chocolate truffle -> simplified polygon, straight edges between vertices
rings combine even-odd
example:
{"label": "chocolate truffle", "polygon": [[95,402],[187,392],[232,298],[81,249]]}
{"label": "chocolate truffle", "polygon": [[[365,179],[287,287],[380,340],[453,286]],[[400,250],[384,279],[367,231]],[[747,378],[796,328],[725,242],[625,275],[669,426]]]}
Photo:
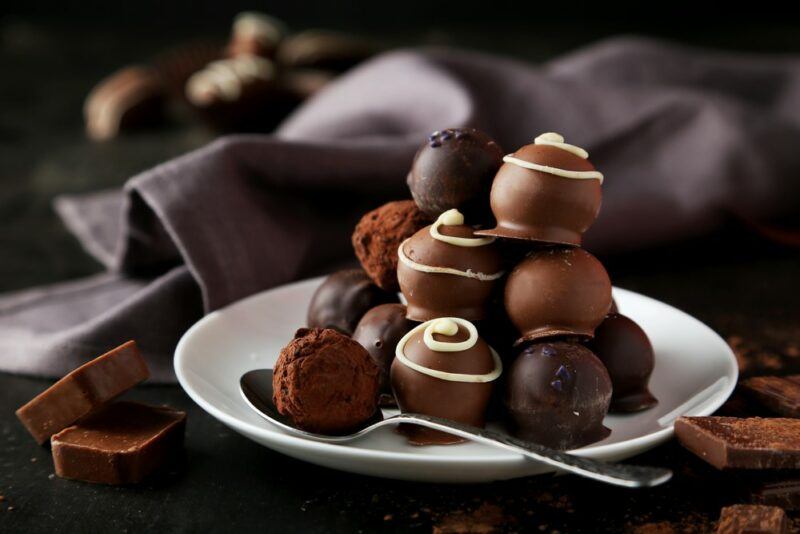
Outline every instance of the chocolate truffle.
{"label": "chocolate truffle", "polygon": [[389,202],[364,215],[357,225],[352,236],[352,244],[356,255],[365,271],[375,284],[388,291],[399,291],[397,278],[398,248],[401,243],[429,223],[430,219],[410,200]]}
{"label": "chocolate truffle", "polygon": [[275,365],[273,376],[274,403],[280,413],[290,418],[297,427],[310,432],[325,434],[346,434],[356,429],[375,414],[377,408],[380,371],[368,353],[359,343],[332,329],[298,329],[294,338],[282,351]]}
{"label": "chocolate truffle", "polygon": [[389,377],[391,365],[394,359],[397,344],[404,335],[413,327],[414,323],[406,319],[406,306],[399,304],[382,304],[368,311],[359,322],[352,337],[366,349],[381,371],[380,379],[381,405],[391,405],[395,404]]}
{"label": "chocolate truffle", "polygon": [[604,366],[592,352],[580,344],[560,341],[533,344],[525,348],[515,360],[508,372],[504,402],[509,414],[514,434],[523,439],[561,450],[567,450],[579,447],[601,440],[609,435],[610,430],[603,426],[603,419],[608,411],[612,392],[611,380]]}
{"label": "chocolate truffle", "polygon": [[490,199],[491,209],[497,221],[495,228],[478,232],[483,235],[561,244],[580,245],[583,233],[591,226],[598,214],[601,202],[601,186],[603,177],[588,160],[588,154],[581,148],[564,143],[564,137],[554,133],[545,133],[536,138],[534,142],[503,158],[504,163],[492,182]]}
{"label": "chocolate truffle", "polygon": [[488,202],[488,196],[494,176],[502,164],[503,150],[488,135],[472,128],[452,128],[432,133],[416,154],[407,181],[413,197],[421,209],[433,218],[450,209],[458,209],[473,221],[482,222],[490,217]]}
{"label": "chocolate truffle", "polygon": [[266,14],[255,12],[242,12],[235,17],[230,40],[226,51],[228,56],[233,57],[244,55],[253,55],[267,57],[273,56],[276,49],[286,33],[286,26],[279,20]]}
{"label": "chocolate truffle", "polygon": [[[483,428],[494,381],[502,374],[502,364],[497,353],[480,338],[474,325],[463,319],[451,317],[435,319],[418,325],[401,339],[396,348],[396,356],[391,368],[391,384],[401,411],[436,416]],[[407,424],[401,429],[413,444],[447,444],[461,442],[461,438],[438,431]]]}
{"label": "chocolate truffle", "polygon": [[332,328],[351,336],[361,317],[370,309],[380,304],[398,302],[396,294],[386,292],[375,286],[362,269],[347,269],[332,274],[317,288],[310,302],[307,317],[307,326],[321,328]]}
{"label": "chocolate truffle", "polygon": [[505,307],[511,321],[522,335],[516,343],[552,336],[567,335],[590,337],[609,311],[612,301],[610,279],[603,265],[591,254],[580,248],[544,249],[531,254],[514,268],[508,278],[505,288]]}
{"label": "chocolate truffle", "polygon": [[487,307],[496,283],[503,275],[501,256],[493,244],[493,238],[476,238],[473,228],[464,224],[464,216],[454,208],[442,214],[433,225],[424,228],[402,243],[399,249],[398,279],[401,290],[408,303],[408,318],[417,321],[426,321],[437,317],[452,316],[473,320],[481,320],[487,316]]}
{"label": "chocolate truffle", "polygon": [[624,315],[612,313],[608,315],[595,331],[595,336],[587,345],[603,363],[608,371],[613,387],[611,406],[611,412],[632,412],[648,409],[658,402],[648,389],[648,383],[654,367],[654,353],[652,345],[644,330],[636,323]]}

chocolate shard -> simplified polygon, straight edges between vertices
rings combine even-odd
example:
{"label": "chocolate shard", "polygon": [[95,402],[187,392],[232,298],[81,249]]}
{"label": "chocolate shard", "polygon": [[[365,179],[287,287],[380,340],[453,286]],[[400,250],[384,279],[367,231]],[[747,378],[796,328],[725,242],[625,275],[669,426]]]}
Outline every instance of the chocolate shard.
{"label": "chocolate shard", "polygon": [[770,410],[783,416],[800,418],[800,374],[790,376],[768,376],[756,377],[745,380],[741,384],[746,393]]}
{"label": "chocolate shard", "polygon": [[107,406],[76,424],[65,429],[53,436],[51,441],[55,472],[59,477],[106,484],[135,484],[167,465],[169,461],[175,458],[182,447],[186,416],[184,412],[165,407],[155,407],[133,402],[117,402]]}
{"label": "chocolate shard", "polygon": [[92,360],[71,372],[16,411],[16,415],[40,445],[57,433],[149,377],[149,372],[145,362],[139,352],[135,341],[128,341],[122,345]]}
{"label": "chocolate shard", "polygon": [[687,449],[719,469],[800,469],[800,420],[784,418],[750,418],[712,417],[680,417],[675,424],[675,433],[680,443]]}
{"label": "chocolate shard", "polygon": [[741,534],[745,533],[752,534],[783,534],[789,531],[788,519],[783,509],[772,506],[750,505],[733,505],[722,509],[717,531],[718,534]]}

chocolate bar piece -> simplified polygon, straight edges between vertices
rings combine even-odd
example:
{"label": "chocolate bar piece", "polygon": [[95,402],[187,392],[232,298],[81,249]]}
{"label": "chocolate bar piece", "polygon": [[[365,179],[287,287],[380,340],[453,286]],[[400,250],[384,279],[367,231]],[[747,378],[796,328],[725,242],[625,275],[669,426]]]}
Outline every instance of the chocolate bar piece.
{"label": "chocolate bar piece", "polygon": [[750,492],[750,499],[759,504],[773,506],[778,506],[786,510],[800,510],[800,477],[795,476],[791,478],[776,479],[757,482]]}
{"label": "chocolate bar piece", "polygon": [[770,410],[783,416],[800,418],[800,375],[782,376],[767,376],[751,378],[742,382],[744,390],[761,404]]}
{"label": "chocolate bar piece", "polygon": [[675,424],[675,432],[680,444],[707,462],[719,469],[737,468],[746,469],[800,469],[800,419],[776,418],[692,417],[680,417]]}
{"label": "chocolate bar piece", "polygon": [[36,440],[41,444],[47,441],[51,436],[67,427],[127,390],[149,377],[149,371],[134,341],[130,341],[72,371],[43,392],[16,411],[17,416]]}
{"label": "chocolate bar piece", "polygon": [[788,520],[784,511],[780,508],[772,506],[750,505],[733,505],[722,509],[717,531],[718,534],[783,534],[788,532]]}
{"label": "chocolate bar piece", "polygon": [[133,402],[117,402],[106,406],[73,426],[66,428],[51,438],[52,450],[56,474],[60,477],[98,483],[113,484],[131,484],[138,483],[176,457],[182,446],[186,413],[166,407],[155,407]]}

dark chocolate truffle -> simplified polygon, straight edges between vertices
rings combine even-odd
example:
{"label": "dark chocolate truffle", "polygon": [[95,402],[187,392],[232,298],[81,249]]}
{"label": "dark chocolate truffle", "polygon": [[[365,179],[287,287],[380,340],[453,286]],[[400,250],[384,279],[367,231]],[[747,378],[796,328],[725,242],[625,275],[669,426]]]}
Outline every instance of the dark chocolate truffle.
{"label": "dark chocolate truffle", "polygon": [[332,328],[348,335],[352,334],[358,322],[368,310],[380,304],[398,301],[396,294],[386,292],[377,287],[361,269],[349,269],[336,272],[331,275],[318,287],[311,300],[307,316],[307,323],[308,327]]}
{"label": "dark chocolate truffle", "polygon": [[388,291],[399,291],[397,279],[398,247],[403,241],[428,224],[431,220],[410,200],[390,202],[364,215],[357,225],[352,236],[352,244],[356,255],[365,271],[376,285]]}
{"label": "dark chocolate truffle", "polygon": [[519,342],[560,335],[592,336],[595,328],[601,323],[611,306],[611,282],[603,265],[591,254],[580,248],[544,249],[531,254],[514,268],[508,278],[505,288],[505,305],[509,318],[521,334]]}
{"label": "dark chocolate truffle", "polygon": [[444,212],[434,224],[419,231],[401,245],[399,249],[398,279],[401,290],[408,304],[408,319],[424,321],[439,317],[453,316],[473,320],[480,320],[486,317],[488,304],[494,287],[503,274],[502,259],[491,238],[476,238],[473,228],[464,224],[464,217],[456,209]]}
{"label": "dark chocolate truffle", "polygon": [[310,432],[325,434],[344,434],[356,429],[375,414],[377,408],[380,370],[365,349],[358,343],[333,329],[298,329],[294,338],[282,351],[275,365],[273,376],[274,403],[280,413],[290,418],[297,427]]}
{"label": "dark chocolate truffle", "polygon": [[534,144],[526,145],[513,154],[506,156],[503,164],[493,181],[490,199],[491,209],[497,221],[495,229],[480,231],[480,235],[486,235],[551,243],[580,245],[583,233],[589,228],[596,218],[600,209],[602,176],[587,159],[588,154],[578,147],[564,143],[563,137],[557,134],[549,133],[537,137]]}
{"label": "dark chocolate truffle", "polygon": [[[401,411],[436,416],[483,428],[494,381],[502,374],[502,365],[498,356],[478,335],[477,330],[469,321],[452,317],[435,319],[419,325],[405,335],[397,345],[396,356],[391,368],[391,384]],[[461,442],[461,438],[426,428],[405,425],[402,430],[413,444],[445,444]]]}
{"label": "dark chocolate truffle", "polygon": [[533,344],[525,348],[515,360],[508,372],[504,402],[510,417],[514,434],[523,439],[561,450],[567,450],[579,447],[604,439],[611,432],[603,424],[603,419],[608,412],[612,391],[611,381],[605,367],[593,353],[581,344],[559,341]]}
{"label": "dark chocolate truffle", "polygon": [[359,322],[352,337],[366,349],[381,371],[380,379],[381,405],[391,405],[395,403],[391,388],[389,376],[391,365],[394,359],[396,346],[400,339],[416,324],[406,319],[406,306],[399,304],[382,304],[368,311]]}
{"label": "dark chocolate truffle", "polygon": [[657,401],[648,388],[648,383],[655,364],[653,347],[646,333],[637,323],[625,316],[613,313],[608,315],[595,331],[595,336],[587,345],[605,365],[613,385],[613,393],[611,403],[611,412],[632,412],[644,410],[655,405]]}
{"label": "dark chocolate truffle", "polygon": [[460,209],[471,221],[484,222],[489,215],[488,196],[493,178],[502,164],[503,151],[488,135],[472,128],[451,128],[445,130],[434,132],[420,148],[415,157],[407,181],[413,197],[421,209],[432,217],[438,217],[441,213],[450,209]]}

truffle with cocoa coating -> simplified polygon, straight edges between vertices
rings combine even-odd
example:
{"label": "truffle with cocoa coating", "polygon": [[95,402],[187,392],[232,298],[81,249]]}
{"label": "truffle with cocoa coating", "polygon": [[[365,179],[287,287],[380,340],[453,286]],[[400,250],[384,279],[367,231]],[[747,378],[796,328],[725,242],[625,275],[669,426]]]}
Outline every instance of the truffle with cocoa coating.
{"label": "truffle with cocoa coating", "polygon": [[298,329],[293,340],[282,350],[274,369],[273,378],[274,403],[278,411],[283,415],[290,418],[297,427],[310,432],[325,434],[346,434],[356,429],[375,414],[377,407],[380,371],[366,350],[358,343],[334,329]]}

